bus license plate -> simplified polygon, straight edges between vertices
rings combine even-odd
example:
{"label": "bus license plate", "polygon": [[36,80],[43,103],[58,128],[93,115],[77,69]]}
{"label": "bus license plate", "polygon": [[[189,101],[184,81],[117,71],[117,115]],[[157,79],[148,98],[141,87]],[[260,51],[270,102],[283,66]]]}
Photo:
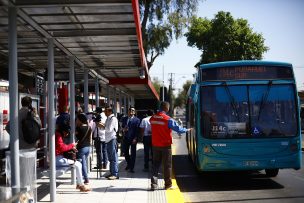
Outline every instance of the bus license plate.
{"label": "bus license plate", "polygon": [[259,165],[258,161],[244,161],[243,164],[244,162],[244,166],[254,167]]}

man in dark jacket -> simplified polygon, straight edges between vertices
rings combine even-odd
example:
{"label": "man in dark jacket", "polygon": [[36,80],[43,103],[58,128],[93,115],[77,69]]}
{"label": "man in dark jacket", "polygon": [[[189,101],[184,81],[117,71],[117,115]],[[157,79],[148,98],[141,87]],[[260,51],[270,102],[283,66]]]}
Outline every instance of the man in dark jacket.
{"label": "man in dark jacket", "polygon": [[[128,116],[122,118],[122,130],[124,134],[123,142],[124,144],[124,151],[125,159],[127,163],[127,167],[124,169],[128,170],[132,173],[134,173],[134,168],[136,156],[136,148],[139,135],[139,130],[140,121],[135,115],[135,109],[134,107],[130,107],[128,112]],[[130,149],[131,147],[131,154],[129,153]]]}
{"label": "man in dark jacket", "polygon": [[[21,99],[21,103],[22,107],[19,111],[19,115],[18,119],[19,125],[19,149],[26,149],[37,148],[38,142],[39,142],[37,139],[37,141],[33,143],[29,143],[25,141],[23,134],[22,127],[22,121],[26,118],[29,111],[32,113],[33,117],[40,127],[41,127],[41,121],[37,112],[37,109],[34,109],[32,106],[32,98],[28,96],[26,96]],[[6,127],[7,132],[10,133],[10,124],[8,123]]]}

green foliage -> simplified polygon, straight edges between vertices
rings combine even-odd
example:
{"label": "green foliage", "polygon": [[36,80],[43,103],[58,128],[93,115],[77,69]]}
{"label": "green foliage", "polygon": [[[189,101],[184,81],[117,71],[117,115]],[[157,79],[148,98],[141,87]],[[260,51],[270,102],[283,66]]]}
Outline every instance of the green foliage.
{"label": "green foliage", "polygon": [[192,17],[191,25],[186,35],[189,46],[196,47],[203,52],[199,63],[206,63],[236,60],[258,60],[262,59],[263,53],[268,51],[268,47],[263,44],[265,40],[261,34],[255,33],[245,19],[234,19],[229,12],[220,11],[211,21],[205,18]]}
{"label": "green foliage", "polygon": [[152,80],[152,83],[154,87],[158,94],[159,96],[160,94],[160,89],[162,85],[162,82],[156,77],[155,76]]}
{"label": "green foliage", "polygon": [[158,56],[164,54],[165,49],[169,47],[174,37],[177,39],[183,35],[183,31],[186,26],[193,15],[196,12],[199,0],[139,0],[140,9],[141,17],[142,33],[144,45],[145,54],[148,62],[148,68],[150,68],[155,60]]}
{"label": "green foliage", "polygon": [[182,91],[180,91],[175,99],[174,106],[174,107],[178,107],[176,106],[183,108],[185,106],[187,97],[187,93],[192,83],[192,81],[191,80],[187,80],[185,84],[184,83]]}

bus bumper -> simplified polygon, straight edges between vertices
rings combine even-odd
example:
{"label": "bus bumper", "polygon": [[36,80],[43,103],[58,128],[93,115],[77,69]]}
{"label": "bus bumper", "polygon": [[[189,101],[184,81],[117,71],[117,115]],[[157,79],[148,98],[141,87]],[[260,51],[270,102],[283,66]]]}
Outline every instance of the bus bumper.
{"label": "bus bumper", "polygon": [[241,157],[238,158],[234,157],[215,157],[204,155],[199,158],[197,167],[199,171],[222,171],[245,170],[252,170],[275,169],[286,169],[291,168],[296,170],[301,168],[301,154],[297,153],[291,155],[276,157],[245,157],[247,158]]}

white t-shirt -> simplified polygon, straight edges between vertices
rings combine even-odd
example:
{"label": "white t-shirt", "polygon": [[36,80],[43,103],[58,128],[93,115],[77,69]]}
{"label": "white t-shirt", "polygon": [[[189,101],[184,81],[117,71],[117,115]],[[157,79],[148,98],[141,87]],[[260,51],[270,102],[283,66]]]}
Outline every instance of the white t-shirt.
{"label": "white t-shirt", "polygon": [[111,141],[112,139],[116,139],[116,133],[118,129],[118,121],[116,117],[115,118],[114,114],[112,114],[107,118],[105,126],[105,142],[107,143]]}
{"label": "white t-shirt", "polygon": [[[91,121],[91,126],[93,134],[93,138],[96,138],[97,136],[98,135],[100,139],[100,141],[105,141],[105,128],[97,128],[97,131],[96,128],[96,123],[93,121]],[[101,119],[100,123],[105,124],[107,118],[105,114],[103,112],[99,115],[101,115]]]}
{"label": "white t-shirt", "polygon": [[139,127],[142,128],[144,128],[144,136],[151,136],[151,125],[149,119],[150,121],[151,116],[149,116],[147,117],[143,119],[142,119],[141,123]]}

